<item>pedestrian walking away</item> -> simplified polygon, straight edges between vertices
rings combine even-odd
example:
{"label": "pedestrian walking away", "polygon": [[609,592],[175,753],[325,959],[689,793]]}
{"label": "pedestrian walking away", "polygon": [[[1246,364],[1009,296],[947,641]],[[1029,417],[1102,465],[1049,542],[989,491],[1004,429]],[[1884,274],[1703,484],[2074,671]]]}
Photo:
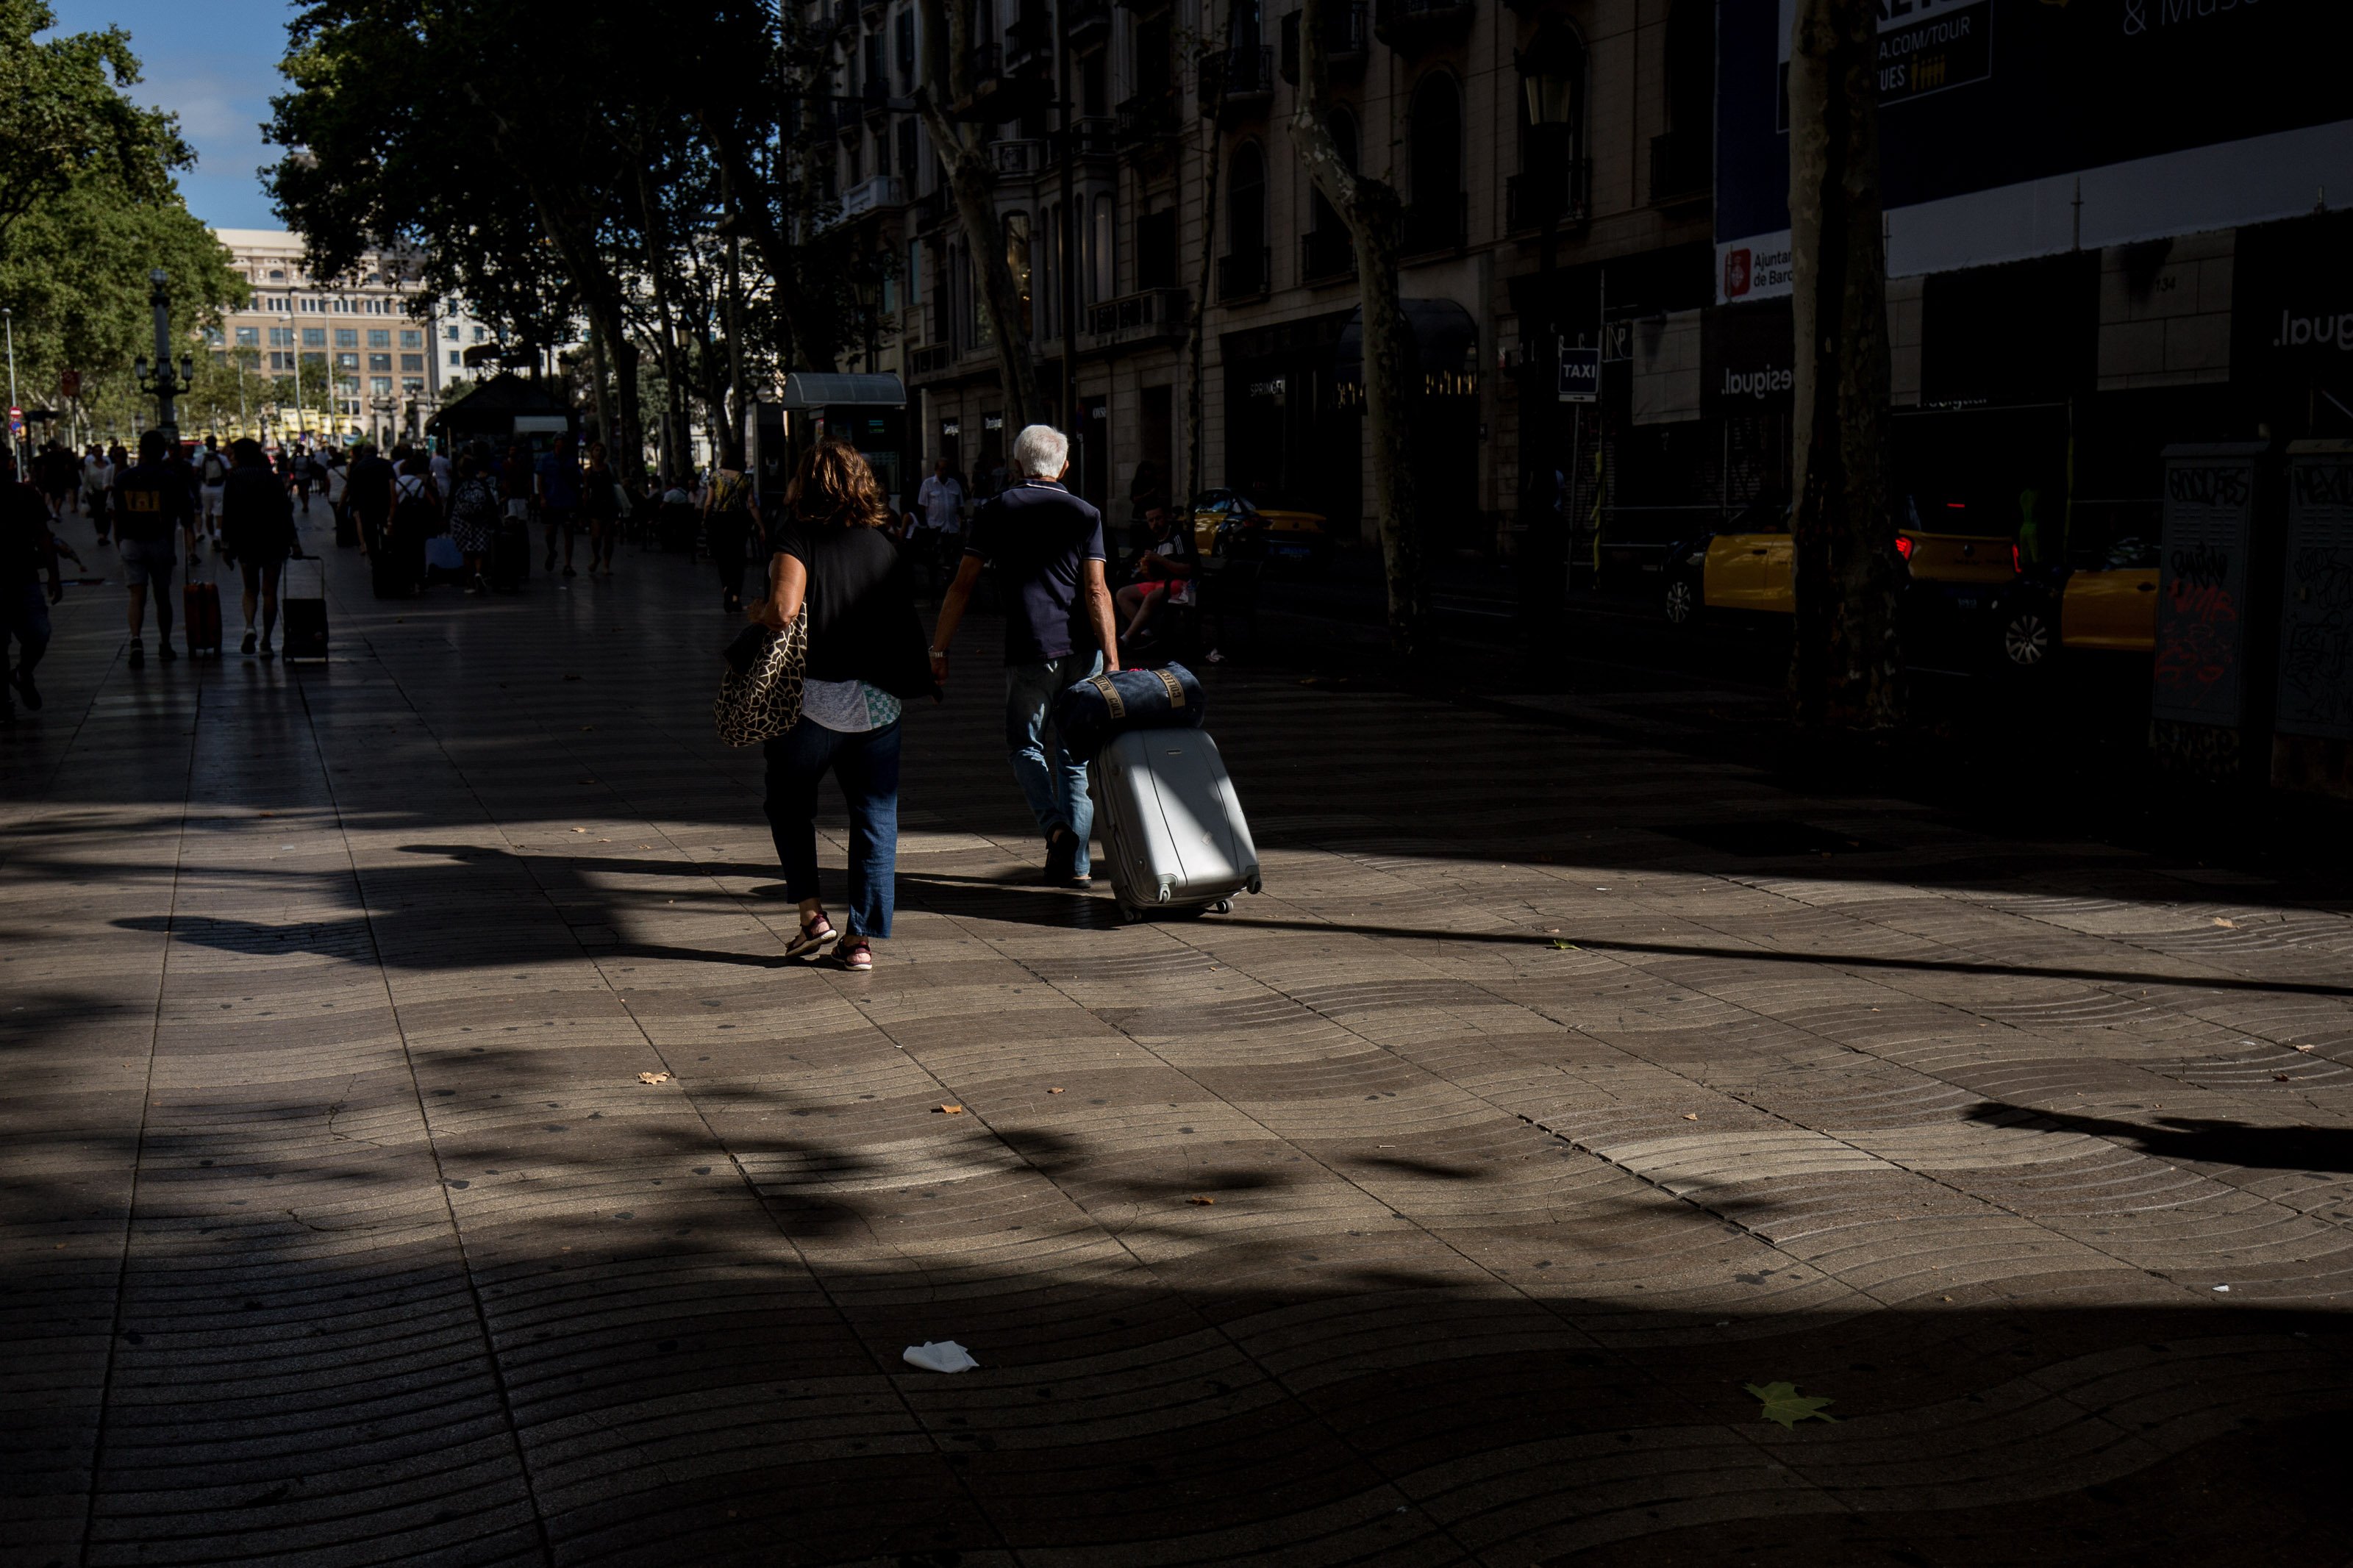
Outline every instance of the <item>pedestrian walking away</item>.
{"label": "pedestrian walking away", "polygon": [[[273,643],[278,617],[280,578],[289,556],[301,554],[290,499],[271,471],[267,456],[257,441],[243,437],[231,447],[234,465],[225,484],[221,512],[223,542],[242,575],[244,631],[240,652],[267,660],[274,658]],[[259,632],[256,631],[257,608],[260,613]]]}
{"label": "pedestrian walking away", "polygon": [[111,468],[101,447],[94,442],[89,446],[80,466],[81,503],[85,517],[95,525],[99,541],[104,543],[108,537],[107,497],[111,477]]}
{"label": "pedestrian walking away", "polygon": [[231,469],[230,457],[220,450],[217,437],[208,435],[196,458],[195,468],[200,486],[200,528],[216,548],[220,547],[223,538],[223,509],[227,484]]}
{"label": "pedestrian walking away", "polygon": [[580,514],[590,531],[590,574],[610,575],[614,552],[627,504],[617,476],[607,462],[606,447],[600,442],[591,442],[586,448],[586,465],[580,477]]}
{"label": "pedestrian walking away", "polygon": [[567,434],[559,437],[552,450],[539,459],[535,467],[538,498],[544,525],[545,560],[542,570],[555,571],[558,561],[556,543],[559,531],[562,539],[562,575],[574,576],[573,557],[581,491],[580,469],[573,437]]}
{"label": "pedestrian walking away", "polygon": [[808,647],[800,718],[789,731],[766,742],[765,810],[788,889],[801,918],[786,955],[811,955],[838,941],[821,896],[814,826],[819,783],[829,771],[845,795],[850,824],[845,917],[834,959],[846,969],[872,969],[872,942],[890,937],[893,912],[902,701],[936,693],[905,561],[888,534],[890,513],[867,460],[845,442],[821,441],[806,452],[790,484],[769,564],[769,591],[749,617],[779,631],[806,614]]}
{"label": "pedestrian walking away", "polygon": [[723,592],[723,609],[731,613],[741,610],[743,580],[752,541],[761,525],[754,485],[744,471],[742,447],[731,444],[720,458],[720,465],[706,489],[702,510],[709,547]]}
{"label": "pedestrian walking away", "polygon": [[1069,437],[1051,426],[1035,424],[1018,433],[1012,450],[1015,480],[977,510],[959,570],[943,604],[929,653],[935,679],[945,681],[950,645],[984,566],[995,563],[1007,597],[1007,742],[1015,773],[1046,841],[1045,879],[1058,886],[1085,886],[1090,878],[1092,811],[1084,763],[1067,752],[1052,722],[1052,700],[1066,687],[1120,663],[1101,514],[1060,484],[1068,469]]}
{"label": "pedestrian walking away", "polygon": [[194,530],[194,511],[185,474],[164,461],[166,441],[161,431],[150,429],[140,436],[140,462],[117,477],[114,486],[117,537],[128,587],[128,662],[134,669],[144,664],[142,632],[147,600],[153,599],[160,658],[167,663],[178,658],[170,641],[174,619],[171,596],[180,539]]}
{"label": "pedestrian walking away", "polygon": [[496,486],[483,471],[486,463],[481,454],[470,450],[460,458],[456,471],[456,486],[450,500],[449,525],[453,542],[464,557],[469,575],[465,593],[477,595],[487,591],[486,571],[501,520]]}
{"label": "pedestrian walking away", "polygon": [[17,480],[14,453],[0,447],[0,669],[6,677],[0,684],[0,725],[12,726],[16,722],[16,701],[20,699],[27,710],[39,710],[43,702],[33,674],[48,645],[51,634],[49,608],[61,600],[63,591],[51,516],[47,503],[33,485]]}
{"label": "pedestrian walking away", "polygon": [[378,454],[374,446],[363,445],[355,449],[345,488],[346,501],[353,514],[357,540],[364,555],[373,557],[382,550],[386,540],[393,504],[393,492],[396,472],[390,461]]}

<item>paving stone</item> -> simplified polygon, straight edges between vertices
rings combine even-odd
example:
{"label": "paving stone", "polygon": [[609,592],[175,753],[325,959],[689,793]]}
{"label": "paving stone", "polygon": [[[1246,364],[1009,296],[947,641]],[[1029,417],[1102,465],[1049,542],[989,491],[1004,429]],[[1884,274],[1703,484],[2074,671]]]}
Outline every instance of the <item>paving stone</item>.
{"label": "paving stone", "polygon": [[[2280,1562],[2326,1561],[2307,1489],[2341,1471],[2353,1399],[2353,919],[2345,901],[2187,882],[2108,845],[2006,841],[1901,800],[1798,795],[1757,771],[1666,750],[1686,724],[1609,738],[1228,662],[1209,671],[1213,722],[1264,849],[1267,892],[1224,917],[1123,926],[1106,896],[1031,886],[1040,851],[1002,757],[992,621],[976,616],[947,703],[909,710],[897,930],[870,977],[785,962],[792,923],[758,806],[759,758],[718,746],[702,717],[727,626],[686,562],[626,552],[616,582],[533,580],[522,598],[380,604],[336,554],[332,662],[121,667],[119,598],[84,590],[60,608],[44,713],[0,744],[0,1322],[19,1352],[0,1373],[0,1521],[13,1562],[1115,1564],[1789,1561],[1949,1561],[2093,1560],[2071,1520],[2094,1517],[2143,1562],[2179,1542],[2272,1541]],[[1835,1422],[1767,1422],[1751,1383],[1829,1399]],[[902,1346],[954,1337],[981,1363],[958,1378],[907,1367]],[[828,805],[820,858],[840,867],[846,821]]]}

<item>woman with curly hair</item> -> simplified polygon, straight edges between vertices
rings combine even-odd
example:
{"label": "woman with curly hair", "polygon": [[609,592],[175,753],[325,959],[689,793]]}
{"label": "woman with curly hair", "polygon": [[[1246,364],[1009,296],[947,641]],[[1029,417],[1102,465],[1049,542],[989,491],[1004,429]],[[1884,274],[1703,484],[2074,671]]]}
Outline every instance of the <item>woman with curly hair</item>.
{"label": "woman with curly hair", "polygon": [[[805,453],[786,494],[786,515],[774,534],[767,597],[749,609],[749,618],[780,631],[799,616],[807,615],[808,654],[799,721],[766,744],[765,808],[790,897],[799,904],[800,923],[786,955],[814,954],[838,940],[837,963],[857,972],[873,968],[872,942],[889,937],[893,904],[902,700],[936,693],[907,565],[887,529],[892,519],[865,458],[847,443],[823,440]],[[814,822],[819,782],[830,771],[848,802],[850,826],[845,931],[836,933],[820,898]]]}

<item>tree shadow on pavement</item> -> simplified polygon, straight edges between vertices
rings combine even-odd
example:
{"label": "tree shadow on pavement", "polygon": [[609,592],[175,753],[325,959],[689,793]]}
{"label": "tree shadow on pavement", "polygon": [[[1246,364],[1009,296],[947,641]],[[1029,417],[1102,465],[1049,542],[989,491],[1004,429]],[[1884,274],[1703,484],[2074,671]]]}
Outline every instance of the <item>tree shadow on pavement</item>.
{"label": "tree shadow on pavement", "polygon": [[2091,1134],[2168,1162],[2199,1165],[2301,1171],[2334,1174],[2353,1173],[2353,1128],[2283,1124],[2263,1126],[2233,1120],[2155,1115],[2147,1124],[2061,1110],[2040,1110],[1989,1100],[1973,1105],[1964,1113],[1968,1120],[1989,1126],[2042,1128],[2055,1132]]}

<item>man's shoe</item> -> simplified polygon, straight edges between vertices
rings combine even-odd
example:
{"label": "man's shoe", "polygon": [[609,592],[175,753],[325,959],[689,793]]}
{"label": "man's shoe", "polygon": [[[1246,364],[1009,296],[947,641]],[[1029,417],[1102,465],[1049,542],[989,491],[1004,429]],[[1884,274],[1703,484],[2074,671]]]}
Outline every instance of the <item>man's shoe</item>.
{"label": "man's shoe", "polygon": [[241,653],[249,657],[255,653],[257,645],[257,634],[249,627],[244,634],[241,644]]}
{"label": "man's shoe", "polygon": [[127,662],[131,668],[143,668],[144,658],[143,646],[141,639],[135,637],[131,638],[128,650]]}
{"label": "man's shoe", "polygon": [[159,652],[162,662],[174,662],[179,656],[167,635],[159,640]]}
{"label": "man's shoe", "polygon": [[38,711],[43,708],[43,699],[33,680],[30,671],[19,668],[14,675],[12,683],[28,710]]}
{"label": "man's shoe", "polygon": [[263,641],[259,646],[258,652],[259,658],[264,661],[273,660],[275,655],[269,642]]}

